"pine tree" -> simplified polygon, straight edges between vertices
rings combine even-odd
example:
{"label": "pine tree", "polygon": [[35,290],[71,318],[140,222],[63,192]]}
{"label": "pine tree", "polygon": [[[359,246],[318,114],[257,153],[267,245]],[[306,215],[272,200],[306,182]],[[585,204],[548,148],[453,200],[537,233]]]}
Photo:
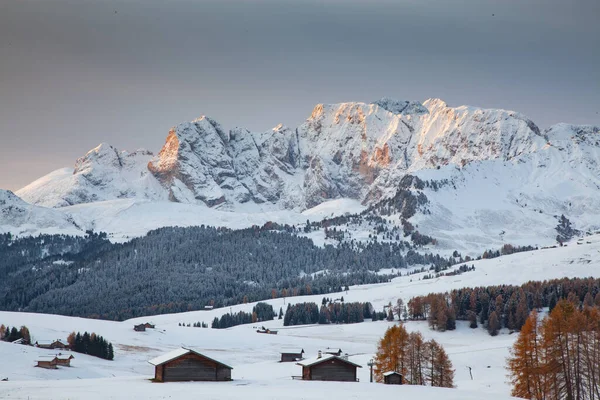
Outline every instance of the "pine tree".
{"label": "pine tree", "polygon": [[112,343],[109,343],[108,346],[107,359],[109,360],[113,360],[114,358],[114,353]]}

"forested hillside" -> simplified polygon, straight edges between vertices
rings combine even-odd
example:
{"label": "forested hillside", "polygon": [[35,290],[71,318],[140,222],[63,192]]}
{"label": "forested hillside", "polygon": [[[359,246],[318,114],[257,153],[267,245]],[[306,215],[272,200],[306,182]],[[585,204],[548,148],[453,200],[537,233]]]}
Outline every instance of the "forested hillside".
{"label": "forested hillside", "polygon": [[[63,251],[49,252],[46,258],[35,257],[24,259],[22,264],[11,262],[9,268],[0,266],[0,309],[42,312],[120,320],[137,316],[201,309],[208,305],[219,307],[243,302],[245,296],[250,302],[277,296],[328,293],[338,291],[346,285],[387,281],[389,276],[375,274],[380,268],[406,268],[407,262],[399,245],[372,242],[368,244],[345,244],[321,247],[315,246],[311,240],[281,232],[267,231],[258,227],[235,231],[202,226],[191,228],[165,228],[151,232],[146,236],[124,244],[111,244],[100,235],[89,235],[76,246],[64,246]],[[13,248],[32,253],[41,245],[39,241],[28,239],[11,240],[7,238],[1,243],[3,252]],[[409,258],[410,263],[447,265],[449,260],[434,255],[422,255],[412,252]],[[44,239],[45,243],[58,239],[49,237]]]}

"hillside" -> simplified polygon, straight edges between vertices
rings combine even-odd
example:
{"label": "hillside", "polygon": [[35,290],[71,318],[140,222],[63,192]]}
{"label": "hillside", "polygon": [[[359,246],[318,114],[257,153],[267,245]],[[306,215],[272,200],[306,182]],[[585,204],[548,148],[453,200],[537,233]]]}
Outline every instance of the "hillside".
{"label": "hillside", "polygon": [[[287,391],[290,398],[320,398],[323,390],[333,391],[341,398],[379,396],[383,397],[416,396],[424,398],[475,399],[486,393],[486,398],[507,399],[510,390],[506,382],[505,359],[516,336],[504,331],[497,337],[490,337],[483,328],[469,329],[465,323],[459,321],[457,330],[442,333],[430,330],[425,322],[406,322],[407,330],[419,330],[427,339],[434,338],[445,346],[456,369],[456,389],[436,389],[404,386],[395,388],[369,384],[367,363],[375,351],[376,343],[390,323],[386,322],[365,322],[360,324],[283,327],[281,319],[263,324],[280,330],[278,335],[258,335],[252,325],[243,325],[224,330],[181,327],[179,323],[207,322],[229,311],[251,310],[254,304],[250,303],[219,309],[146,317],[120,322],[114,322],[39,314],[0,312],[0,322],[12,326],[27,325],[36,339],[64,337],[71,331],[94,331],[104,336],[115,345],[115,361],[111,362],[76,354],[72,368],[50,371],[33,368],[33,363],[43,350],[0,342],[0,351],[10,362],[0,363],[0,377],[9,377],[9,382],[0,382],[0,395],[9,398],[47,398],[49,392],[57,400],[100,393],[118,399],[142,393],[149,399],[177,395],[183,398],[197,388],[213,398],[223,398],[222,387],[227,386],[227,396],[254,396],[262,398],[278,398],[281,391]],[[371,301],[377,310],[400,297],[406,300],[413,296],[460,287],[505,284],[520,284],[530,280],[541,280],[566,276],[577,277],[596,276],[600,275],[600,237],[592,236],[581,244],[571,243],[565,247],[516,254],[489,260],[473,261],[476,270],[457,276],[423,281],[420,274],[397,278],[389,283],[351,287],[348,292],[340,293],[348,301]],[[155,385],[146,380],[153,375],[152,367],[145,361],[181,345],[192,346],[233,366],[233,382],[224,384],[194,383]],[[360,382],[355,384],[302,382],[292,380],[290,376],[298,374],[298,365],[278,363],[280,351],[302,348],[310,355],[328,347],[341,347],[353,360],[364,366],[359,371]],[[139,333],[132,331],[133,324],[150,320],[157,325],[157,329]],[[312,301],[320,302],[322,295],[286,298],[285,303]],[[285,306],[283,298],[268,300],[276,309]],[[471,380],[467,366],[472,368],[473,376]]]}

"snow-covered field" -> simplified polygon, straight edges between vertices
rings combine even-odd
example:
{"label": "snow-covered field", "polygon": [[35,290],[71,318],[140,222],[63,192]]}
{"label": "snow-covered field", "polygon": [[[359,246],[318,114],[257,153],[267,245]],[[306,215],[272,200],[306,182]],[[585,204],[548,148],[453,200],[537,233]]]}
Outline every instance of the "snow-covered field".
{"label": "snow-covered field", "polygon": [[[497,337],[490,337],[483,328],[469,329],[465,323],[459,322],[456,331],[442,333],[431,331],[425,322],[407,322],[407,330],[421,331],[426,339],[434,338],[446,348],[456,370],[456,389],[437,389],[417,387],[391,387],[369,383],[368,360],[373,357],[378,340],[391,323],[382,321],[348,325],[282,327],[281,319],[260,324],[280,330],[278,335],[257,335],[255,325],[244,325],[224,330],[217,330],[178,326],[178,323],[211,322],[214,317],[230,311],[251,310],[253,303],[228,308],[139,318],[123,322],[114,322],[50,315],[0,312],[0,323],[12,326],[27,325],[36,340],[65,339],[70,331],[95,331],[115,345],[115,360],[110,362],[76,353],[70,369],[46,370],[33,367],[38,356],[55,353],[51,351],[0,342],[0,379],[9,378],[8,382],[0,382],[0,399],[64,399],[195,398],[199,396],[210,399],[258,398],[263,399],[314,399],[326,397],[344,399],[395,398],[400,397],[430,399],[442,397],[449,400],[486,398],[505,399],[509,397],[510,390],[504,368],[509,349],[516,337],[504,331]],[[400,297],[406,300],[413,296],[468,286],[500,284],[520,284],[527,281],[566,277],[600,276],[600,236],[591,236],[579,244],[572,242],[566,247],[516,254],[500,258],[473,262],[477,270],[457,276],[421,281],[421,274],[399,277],[385,284],[351,287],[349,291],[328,297],[344,296],[345,301],[371,301],[377,310]],[[146,361],[180,346],[192,347],[235,368],[232,373],[233,382],[215,383],[177,383],[155,384],[148,381],[153,375],[153,367]],[[351,360],[364,366],[358,371],[360,383],[328,383],[295,381],[290,376],[300,374],[300,367],[292,363],[279,363],[279,352],[301,349],[310,356],[328,348],[340,348],[349,354]],[[268,300],[277,311],[291,302],[314,301],[320,303],[322,294],[293,298]],[[157,327],[140,333],[132,331],[134,324],[151,320]],[[473,377],[471,381],[468,367],[472,367]]]}

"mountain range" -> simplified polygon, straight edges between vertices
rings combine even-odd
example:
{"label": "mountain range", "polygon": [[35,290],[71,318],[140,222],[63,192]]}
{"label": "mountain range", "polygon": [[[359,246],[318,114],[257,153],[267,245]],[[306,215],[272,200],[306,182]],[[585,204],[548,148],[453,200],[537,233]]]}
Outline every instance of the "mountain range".
{"label": "mountain range", "polygon": [[[555,242],[557,220],[563,214],[582,232],[597,230],[600,226],[600,127],[560,124],[541,130],[528,118],[518,112],[465,106],[451,107],[438,98],[422,102],[384,99],[371,103],[318,104],[304,123],[294,129],[279,125],[266,132],[253,132],[240,128],[226,130],[216,121],[206,116],[174,126],[169,132],[164,147],[155,155],[147,150],[121,151],[107,144],[101,144],[76,161],[74,167],[57,170],[33,182],[15,193],[0,193],[0,230],[24,234],[53,230],[68,233],[90,229],[106,231],[121,238],[140,235],[159,226],[205,224],[239,227],[270,221],[298,224],[331,216],[359,212],[395,195],[407,174],[428,182],[427,187],[410,187],[412,192],[426,196],[428,203],[409,218],[420,232],[436,237],[440,250],[457,249],[475,251],[509,242],[514,244],[543,245]],[[391,212],[387,217],[392,224],[400,225],[402,217]],[[327,241],[313,232],[314,241]],[[363,226],[358,229],[365,233],[370,228]]]}

